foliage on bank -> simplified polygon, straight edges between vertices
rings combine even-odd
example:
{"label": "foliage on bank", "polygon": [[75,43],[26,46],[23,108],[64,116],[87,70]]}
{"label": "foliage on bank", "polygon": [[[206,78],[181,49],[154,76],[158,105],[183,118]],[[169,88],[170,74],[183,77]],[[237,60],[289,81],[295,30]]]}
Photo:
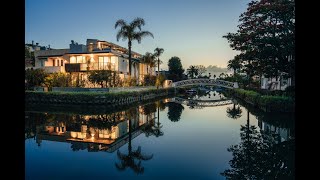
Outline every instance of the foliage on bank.
{"label": "foliage on bank", "polygon": [[259,93],[254,91],[241,89],[234,89],[233,91],[233,95],[237,97],[242,99],[248,103],[257,107],[267,112],[294,112],[295,110],[295,101],[292,97],[286,96],[280,96],[262,95]]}
{"label": "foliage on bank", "polygon": [[25,91],[25,102],[28,104],[72,104],[85,105],[83,104],[90,105],[124,105],[145,100],[147,100],[162,96],[166,96],[174,93],[174,88],[169,88],[165,89],[151,89],[143,91],[121,92],[112,93],[112,92],[105,93],[99,92],[41,92]]}

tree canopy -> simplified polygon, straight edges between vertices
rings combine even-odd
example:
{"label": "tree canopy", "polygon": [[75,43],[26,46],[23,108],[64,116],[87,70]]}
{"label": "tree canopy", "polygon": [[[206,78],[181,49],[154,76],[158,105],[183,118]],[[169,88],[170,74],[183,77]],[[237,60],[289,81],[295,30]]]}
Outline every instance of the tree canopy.
{"label": "tree canopy", "polygon": [[244,71],[251,77],[255,75],[259,75],[264,74],[268,77],[278,77],[284,74],[294,78],[295,72],[295,0],[280,0],[276,1],[272,0],[254,0],[249,3],[246,11],[240,15],[238,29],[236,33],[229,33],[223,37],[227,39],[230,44],[230,47],[240,52],[237,58],[239,58],[244,65]]}
{"label": "tree canopy", "polygon": [[169,72],[168,78],[174,81],[175,82],[183,79],[183,76],[184,70],[182,66],[181,61],[179,57],[173,56],[175,57],[171,57],[168,62]]}

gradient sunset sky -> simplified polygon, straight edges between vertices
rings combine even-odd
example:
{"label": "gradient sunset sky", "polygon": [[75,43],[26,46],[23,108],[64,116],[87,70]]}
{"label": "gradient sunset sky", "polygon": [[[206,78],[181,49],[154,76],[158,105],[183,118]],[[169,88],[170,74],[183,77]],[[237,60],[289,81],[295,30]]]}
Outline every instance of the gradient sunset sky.
{"label": "gradient sunset sky", "polygon": [[114,28],[115,22],[119,19],[124,19],[129,23],[136,17],[140,17],[144,19],[146,23],[141,29],[153,32],[154,38],[149,37],[143,38],[140,45],[134,40],[132,50],[142,54],[146,52],[153,52],[156,47],[164,48],[164,52],[159,58],[164,62],[159,68],[168,70],[167,63],[171,57],[176,56],[180,58],[185,69],[192,65],[217,65],[220,67],[227,67],[227,61],[233,58],[238,53],[230,48],[226,39],[221,37],[229,32],[236,32],[239,18],[239,15],[245,11],[250,0],[119,0],[25,0],[25,39],[26,43],[36,42],[43,46],[49,46],[56,49],[68,48],[72,39],[80,44],[85,44],[87,39],[97,39],[112,42],[127,48],[127,41],[116,40],[116,34],[118,30]]}

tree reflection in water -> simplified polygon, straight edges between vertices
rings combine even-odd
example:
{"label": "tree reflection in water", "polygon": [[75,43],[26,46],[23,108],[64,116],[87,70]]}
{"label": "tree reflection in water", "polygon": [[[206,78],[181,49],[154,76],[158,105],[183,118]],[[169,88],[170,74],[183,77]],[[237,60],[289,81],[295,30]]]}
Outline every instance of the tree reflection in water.
{"label": "tree reflection in water", "polygon": [[224,171],[220,174],[224,176],[228,179],[294,179],[294,147],[295,141],[291,140],[279,143],[277,143],[278,138],[278,134],[267,134],[262,131],[258,132],[256,126],[249,126],[249,110],[248,113],[247,126],[241,126],[240,131],[241,141],[238,145],[233,145],[229,148],[227,150],[232,153],[233,159],[229,161],[231,168]]}
{"label": "tree reflection in water", "polygon": [[237,105],[234,103],[233,106],[233,108],[227,107],[226,113],[227,111],[227,116],[233,119],[237,119],[241,117],[242,109],[241,110],[240,105],[235,106]]}
{"label": "tree reflection in water", "polygon": [[[165,135],[164,134],[162,130],[161,131],[162,126],[160,122],[159,121],[159,112],[161,107],[163,111],[165,107],[165,105],[163,102],[159,101],[156,102],[148,105],[143,106],[143,114],[146,115],[147,119],[146,125],[142,128],[142,131],[145,133],[146,137],[153,136],[157,137]],[[148,116],[157,111],[157,122],[155,122],[155,119],[150,119],[150,117]]]}
{"label": "tree reflection in water", "polygon": [[141,152],[141,148],[140,146],[134,151],[133,152],[131,143],[132,137],[132,123],[130,118],[129,120],[129,136],[128,149],[128,153],[127,155],[122,153],[118,150],[117,151],[117,155],[120,160],[120,163],[115,163],[116,168],[121,171],[126,169],[127,167],[131,168],[134,172],[138,174],[142,174],[144,171],[144,167],[142,167],[141,162],[141,160],[148,160],[152,159],[153,155],[143,155]]}
{"label": "tree reflection in water", "polygon": [[168,112],[167,115],[168,119],[169,119],[173,122],[178,122],[180,119],[182,112],[184,109],[184,107],[180,104],[172,102],[168,102],[167,104],[168,108]]}

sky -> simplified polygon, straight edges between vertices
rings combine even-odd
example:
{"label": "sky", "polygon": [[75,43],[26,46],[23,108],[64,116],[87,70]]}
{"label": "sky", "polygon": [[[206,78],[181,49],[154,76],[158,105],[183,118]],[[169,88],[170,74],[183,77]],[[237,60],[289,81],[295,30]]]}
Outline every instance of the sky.
{"label": "sky", "polygon": [[96,39],[112,42],[127,48],[127,41],[117,40],[116,37],[118,30],[114,28],[115,22],[120,19],[124,19],[129,24],[135,17],[142,17],[145,21],[145,25],[141,29],[152,32],[155,38],[147,37],[143,38],[140,44],[136,41],[133,41],[132,50],[141,54],[148,52],[154,52],[155,47],[164,48],[164,53],[159,57],[163,62],[159,69],[168,69],[167,62],[171,57],[176,56],[180,58],[184,69],[187,69],[191,65],[216,65],[219,67],[226,67],[228,60],[232,59],[238,52],[231,49],[226,39],[221,37],[229,32],[236,32],[240,14],[246,11],[247,5],[251,0],[122,0],[118,1],[114,0],[25,0],[25,43],[31,43],[32,40],[42,46],[46,46],[50,45],[51,48],[58,49],[68,48],[72,40],[80,44],[86,44],[86,39]]}

